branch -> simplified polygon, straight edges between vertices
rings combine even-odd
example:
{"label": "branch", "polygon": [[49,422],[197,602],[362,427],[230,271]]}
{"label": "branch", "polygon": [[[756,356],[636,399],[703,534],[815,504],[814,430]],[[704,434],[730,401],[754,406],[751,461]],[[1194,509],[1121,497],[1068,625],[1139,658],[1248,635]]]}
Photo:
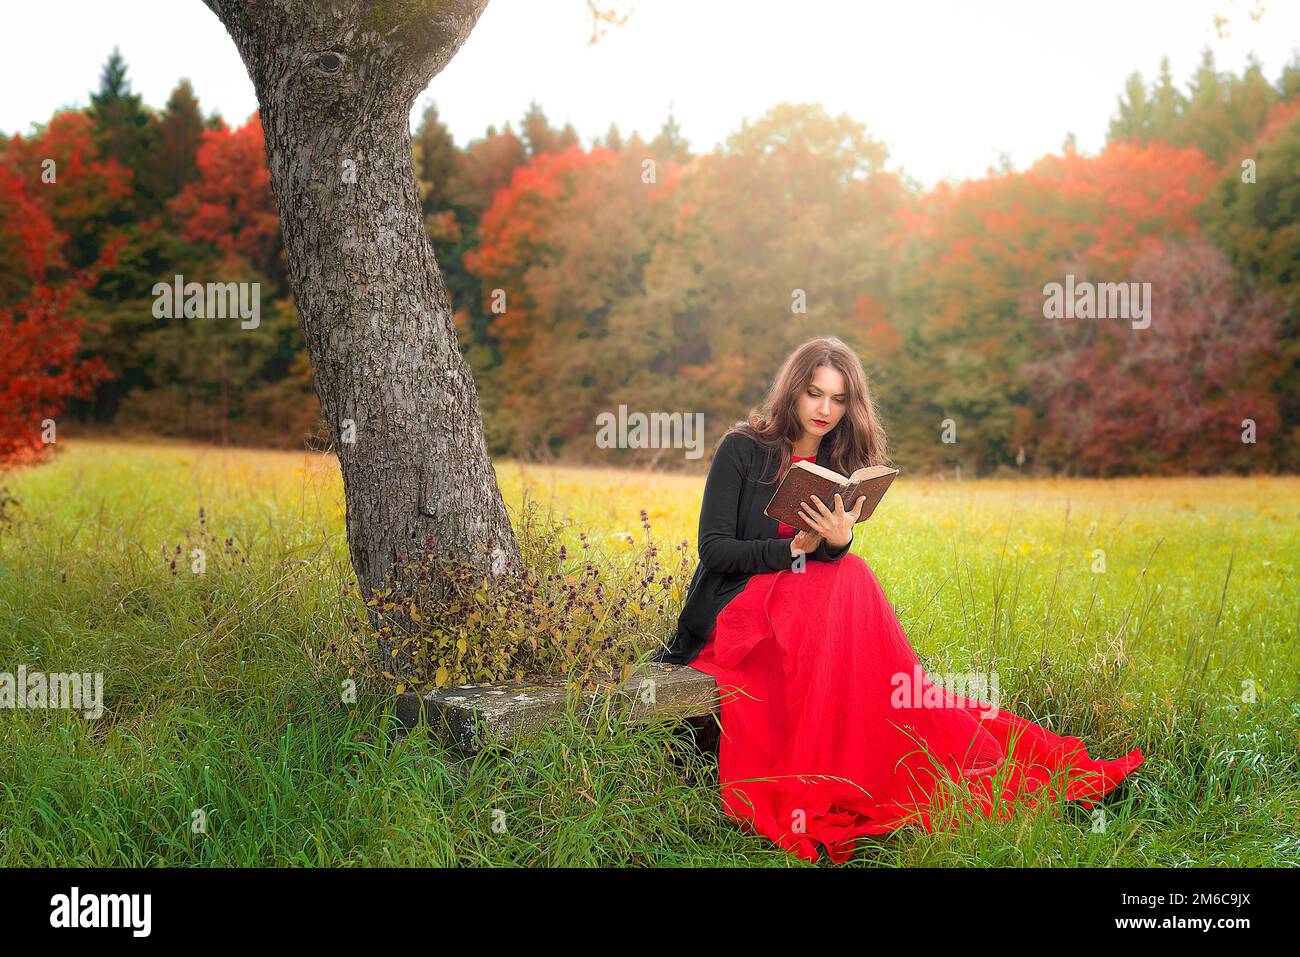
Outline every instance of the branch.
{"label": "branch", "polygon": [[371,61],[392,79],[394,88],[410,94],[412,100],[447,64],[469,36],[489,0],[342,0],[335,9],[323,10],[320,0],[201,0],[226,27],[257,84],[256,66],[271,58],[282,59],[291,49],[299,51],[314,49],[348,51],[358,56],[364,48],[377,58]]}

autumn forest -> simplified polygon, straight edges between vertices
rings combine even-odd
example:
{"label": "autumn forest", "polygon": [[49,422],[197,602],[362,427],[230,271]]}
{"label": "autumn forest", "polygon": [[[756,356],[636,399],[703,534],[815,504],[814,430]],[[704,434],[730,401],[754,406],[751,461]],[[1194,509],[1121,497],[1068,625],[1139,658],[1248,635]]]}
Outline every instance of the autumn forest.
{"label": "autumn forest", "polygon": [[[1118,96],[1105,147],[1097,156],[1076,151],[1072,138],[1025,169],[993,168],[982,178],[921,189],[860,121],[806,103],[783,103],[740,127],[713,153],[694,153],[670,115],[653,140],[623,136],[615,125],[585,148],[572,128],[556,129],[536,103],[520,121],[458,146],[429,104],[411,137],[425,225],[454,306],[461,347],[476,373],[490,453],[523,459],[690,468],[680,451],[597,448],[597,417],[620,408],[704,415],[706,448],[761,398],[782,356],[811,335],[839,335],[862,356],[897,460],[913,470],[1092,475],[1298,471],[1300,463],[1300,60],[1272,80],[1253,64],[1238,74],[1218,70],[1208,52],[1191,78],[1133,76]],[[63,110],[0,145],[0,460],[39,455],[48,426],[284,448],[328,446],[285,264],[258,116],[236,125],[202,111],[199,92],[182,80],[159,109],[132,92],[128,64],[114,51],[86,108]],[[257,284],[259,320],[158,313],[155,286],[183,282]],[[1049,285],[1125,292],[1150,311],[1141,320],[1095,308],[1048,315]]]}

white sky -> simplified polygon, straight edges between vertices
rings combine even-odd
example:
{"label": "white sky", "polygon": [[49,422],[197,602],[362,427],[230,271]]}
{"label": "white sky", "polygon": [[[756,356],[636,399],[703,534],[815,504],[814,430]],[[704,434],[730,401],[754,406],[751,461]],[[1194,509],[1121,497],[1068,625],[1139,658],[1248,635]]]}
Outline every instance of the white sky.
{"label": "white sky", "polygon": [[[632,0],[631,20],[589,48],[590,21],[584,0],[491,0],[469,41],[428,90],[459,145],[511,120],[516,130],[530,99],[538,100],[555,127],[571,121],[586,145],[616,120],[622,132],[654,136],[671,106],[693,150],[704,152],[780,100],[821,102],[832,114],[847,112],[890,148],[891,162],[928,186],[944,177],[979,177],[1005,150],[1016,169],[1059,147],[1072,130],[1082,151],[1099,150],[1125,78],[1135,68],[1152,80],[1162,54],[1169,55],[1176,83],[1183,87],[1208,43],[1220,70],[1240,71],[1253,51],[1272,82],[1300,47],[1300,0],[1266,0],[1258,23],[1248,17],[1262,0],[1087,0],[858,2],[839,0]],[[241,122],[257,107],[252,87],[228,36],[200,0],[4,0],[5,54],[0,60],[0,131],[24,132],[62,106],[85,105],[107,55],[116,43],[126,58],[134,90],[159,108],[180,76],[191,78],[205,113],[217,110],[230,122]],[[1216,36],[1214,14],[1229,17],[1226,38]]]}

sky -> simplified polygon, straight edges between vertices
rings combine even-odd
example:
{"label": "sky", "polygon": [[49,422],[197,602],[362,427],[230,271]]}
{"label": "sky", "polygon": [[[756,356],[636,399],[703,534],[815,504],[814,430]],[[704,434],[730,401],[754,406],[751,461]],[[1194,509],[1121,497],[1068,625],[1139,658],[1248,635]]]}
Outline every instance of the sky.
{"label": "sky", "polygon": [[[571,122],[586,146],[616,121],[621,131],[652,139],[671,110],[693,151],[706,152],[780,101],[821,103],[832,115],[847,113],[890,149],[890,163],[927,187],[940,180],[979,177],[1005,156],[1017,170],[1060,148],[1070,132],[1084,153],[1100,150],[1123,83],[1132,70],[1154,79],[1162,54],[1169,57],[1175,82],[1184,88],[1207,45],[1221,71],[1241,71],[1252,52],[1272,82],[1300,51],[1300,0],[1038,0],[1031,2],[817,0],[613,0],[629,20],[589,46],[592,27],[585,0],[492,0],[459,54],[416,101],[412,119],[432,100],[460,146],[509,120],[517,131],[530,100],[537,100],[557,128]],[[124,53],[134,91],[159,108],[179,78],[190,77],[205,113],[220,112],[228,122],[241,122],[256,109],[256,97],[231,40],[201,0],[44,0],[39,4],[7,1],[4,17],[9,43],[0,64],[0,132],[23,133],[61,107],[84,105],[114,44]],[[1214,16],[1227,19],[1220,37]]]}

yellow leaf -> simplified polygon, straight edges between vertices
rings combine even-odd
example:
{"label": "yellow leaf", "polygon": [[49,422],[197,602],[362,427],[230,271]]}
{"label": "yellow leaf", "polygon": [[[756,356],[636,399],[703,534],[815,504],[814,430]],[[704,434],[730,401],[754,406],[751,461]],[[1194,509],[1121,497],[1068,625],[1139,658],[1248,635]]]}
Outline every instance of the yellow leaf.
{"label": "yellow leaf", "polygon": [[396,693],[400,695],[405,691],[405,684],[399,683],[396,688]]}
{"label": "yellow leaf", "polygon": [[448,673],[446,668],[443,666],[437,670],[435,677],[435,683],[437,687],[441,687],[446,684],[448,677]]}
{"label": "yellow leaf", "polygon": [[457,649],[461,654],[465,654],[468,650],[468,646],[467,642],[463,637],[457,641]]}

